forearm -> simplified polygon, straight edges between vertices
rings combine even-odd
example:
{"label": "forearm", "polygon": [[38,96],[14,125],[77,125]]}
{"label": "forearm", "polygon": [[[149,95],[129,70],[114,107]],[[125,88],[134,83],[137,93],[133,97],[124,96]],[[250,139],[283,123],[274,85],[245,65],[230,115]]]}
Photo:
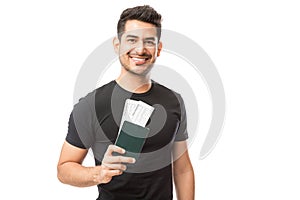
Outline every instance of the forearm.
{"label": "forearm", "polygon": [[97,172],[99,175],[99,170],[100,166],[94,167],[85,167],[78,163],[72,162],[67,162],[58,166],[58,173],[57,175],[59,180],[63,183],[79,187],[84,187],[93,186],[99,184],[99,181],[94,177],[97,177]]}
{"label": "forearm", "polygon": [[176,190],[177,198],[179,200],[194,200],[195,196],[195,185],[194,174],[193,169],[190,170],[182,173],[178,173],[174,174],[174,181]]}

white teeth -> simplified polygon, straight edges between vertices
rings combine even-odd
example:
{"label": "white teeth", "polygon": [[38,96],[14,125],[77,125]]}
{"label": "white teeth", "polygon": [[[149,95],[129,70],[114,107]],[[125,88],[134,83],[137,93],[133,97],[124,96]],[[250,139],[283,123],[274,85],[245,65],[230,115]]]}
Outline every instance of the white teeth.
{"label": "white teeth", "polygon": [[143,59],[141,58],[132,58],[132,60],[137,61],[145,61],[144,57]]}

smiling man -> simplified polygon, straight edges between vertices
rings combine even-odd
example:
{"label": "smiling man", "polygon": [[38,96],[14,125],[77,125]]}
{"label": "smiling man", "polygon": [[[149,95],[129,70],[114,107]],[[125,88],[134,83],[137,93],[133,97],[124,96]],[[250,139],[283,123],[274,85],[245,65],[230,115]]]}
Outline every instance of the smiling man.
{"label": "smiling man", "polygon": [[[125,26],[125,32],[117,39],[116,37],[114,40],[114,45],[116,50],[120,55],[120,61],[123,69],[128,71],[137,75],[148,75],[156,59],[160,52],[162,47],[162,43],[158,42],[157,31],[155,25],[141,21],[137,20],[127,20]],[[122,41],[122,45],[120,45],[120,41]]]}
{"label": "smiling man", "polygon": [[[117,28],[119,34],[113,41],[114,50],[119,56],[121,67],[121,73],[116,79],[98,88],[80,100],[75,106],[70,116],[67,136],[62,148],[57,168],[59,180],[64,183],[80,187],[84,187],[97,185],[99,192],[98,200],[135,200],[139,199],[148,200],[173,200],[173,179],[174,181],[178,200],[194,200],[194,175],[192,165],[189,158],[186,141],[188,137],[186,115],[183,100],[179,94],[156,82],[150,78],[151,70],[162,49],[162,45],[160,41],[161,27],[161,15],[149,6],[139,6],[124,10],[120,17]],[[137,160],[131,157],[124,156],[125,150],[115,145],[118,134],[124,104],[127,98],[142,101],[154,107],[154,112],[146,125],[151,131],[146,139],[140,155]],[[91,147],[95,160],[95,166],[88,167],[81,165]]]}

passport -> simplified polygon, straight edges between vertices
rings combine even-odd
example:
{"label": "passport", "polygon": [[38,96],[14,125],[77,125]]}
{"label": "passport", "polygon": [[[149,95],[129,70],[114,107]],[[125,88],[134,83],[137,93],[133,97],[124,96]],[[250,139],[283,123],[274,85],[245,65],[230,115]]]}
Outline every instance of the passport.
{"label": "passport", "polygon": [[136,159],[137,160],[141,152],[144,145],[145,141],[148,136],[149,132],[149,128],[144,127],[130,122],[128,121],[124,121],[120,130],[120,132],[116,140],[115,145],[116,145],[126,150],[125,154],[121,155],[123,156],[132,157]]}

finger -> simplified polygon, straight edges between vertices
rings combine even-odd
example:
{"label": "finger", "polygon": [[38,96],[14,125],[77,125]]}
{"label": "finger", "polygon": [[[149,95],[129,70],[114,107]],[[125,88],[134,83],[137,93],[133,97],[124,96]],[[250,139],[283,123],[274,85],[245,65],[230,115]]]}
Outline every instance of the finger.
{"label": "finger", "polygon": [[125,152],[126,151],[122,148],[115,145],[109,145],[107,151],[105,152],[109,155],[112,155],[112,152],[118,152],[116,153],[124,154]]}
{"label": "finger", "polygon": [[111,177],[120,175],[124,172],[121,170],[109,170],[106,172],[106,176]]}
{"label": "finger", "polygon": [[117,176],[122,174],[123,172],[122,170],[118,170],[116,169],[112,170],[108,169],[103,169],[100,174],[94,176],[95,182],[99,181],[97,182],[102,183],[106,183],[110,182],[113,176]]}
{"label": "finger", "polygon": [[125,171],[127,167],[125,166],[127,165],[120,164],[116,164],[105,163],[101,164],[103,165],[107,168],[105,169],[114,170],[120,170]]}
{"label": "finger", "polygon": [[105,177],[102,181],[102,183],[107,183],[111,181],[112,177]]}
{"label": "finger", "polygon": [[135,163],[136,159],[135,161],[135,158],[122,156],[111,156],[107,157],[105,161],[110,164],[111,163]]}

